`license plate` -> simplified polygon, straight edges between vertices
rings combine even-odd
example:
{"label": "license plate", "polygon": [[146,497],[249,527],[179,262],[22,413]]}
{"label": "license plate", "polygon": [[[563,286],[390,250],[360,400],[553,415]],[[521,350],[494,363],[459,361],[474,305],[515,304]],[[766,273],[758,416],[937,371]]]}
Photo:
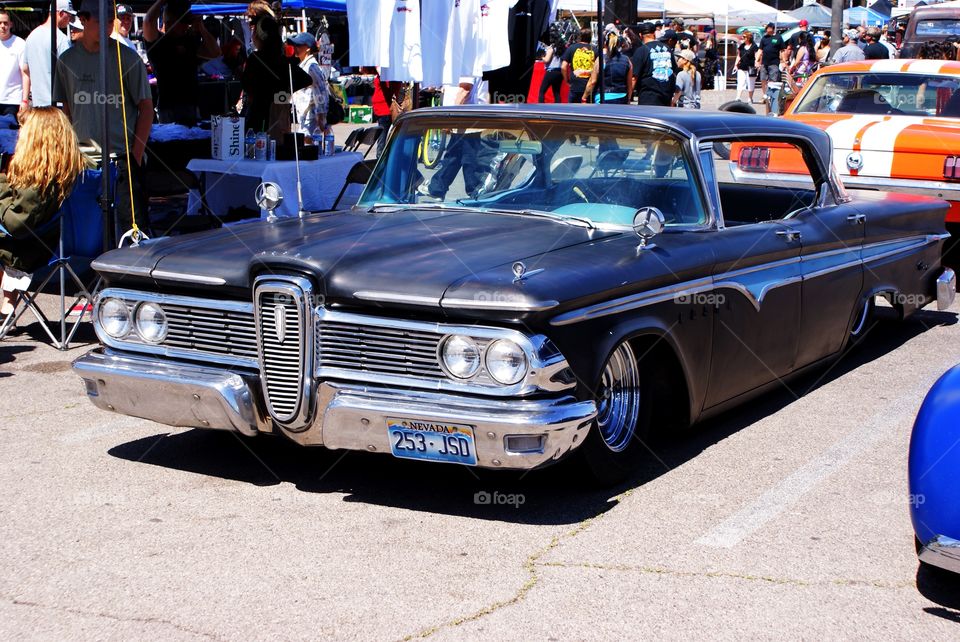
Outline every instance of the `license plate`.
{"label": "license plate", "polygon": [[473,465],[477,464],[473,426],[411,419],[387,418],[386,422],[392,453],[395,457],[422,460]]}

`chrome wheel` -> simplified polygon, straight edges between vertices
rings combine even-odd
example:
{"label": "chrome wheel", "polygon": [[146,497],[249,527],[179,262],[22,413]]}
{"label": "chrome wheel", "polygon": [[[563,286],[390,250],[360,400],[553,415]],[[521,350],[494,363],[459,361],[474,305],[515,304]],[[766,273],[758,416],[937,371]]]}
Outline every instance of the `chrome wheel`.
{"label": "chrome wheel", "polygon": [[603,372],[597,394],[598,409],[597,426],[607,447],[614,452],[621,452],[629,446],[635,433],[640,412],[641,396],[638,367],[634,353],[629,344],[625,343],[619,346],[609,359]]}

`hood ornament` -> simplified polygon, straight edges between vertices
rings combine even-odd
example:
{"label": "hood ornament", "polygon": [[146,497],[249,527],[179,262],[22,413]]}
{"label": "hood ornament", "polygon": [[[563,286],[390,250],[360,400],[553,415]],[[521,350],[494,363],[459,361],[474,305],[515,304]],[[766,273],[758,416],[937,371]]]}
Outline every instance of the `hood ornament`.
{"label": "hood ornament", "polygon": [[512,271],[514,275],[513,283],[518,283],[532,276],[540,273],[545,270],[542,268],[528,271],[526,265],[521,261],[517,261],[512,264]]}

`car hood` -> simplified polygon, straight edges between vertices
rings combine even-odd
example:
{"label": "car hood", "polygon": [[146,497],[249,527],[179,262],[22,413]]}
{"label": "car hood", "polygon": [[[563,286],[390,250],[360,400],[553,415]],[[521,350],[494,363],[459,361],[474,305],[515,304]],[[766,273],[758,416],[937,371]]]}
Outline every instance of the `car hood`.
{"label": "car hood", "polygon": [[903,153],[944,154],[946,150],[960,149],[960,118],[933,118],[895,115],[827,114],[793,114],[790,119],[810,125],[826,131],[831,138],[835,149],[847,151],[852,150]]}
{"label": "car hood", "polygon": [[309,273],[317,279],[322,295],[335,302],[353,300],[377,302],[381,304],[438,307],[447,288],[483,273],[491,279],[491,290],[474,294],[480,308],[490,306],[482,301],[501,302],[506,308],[535,309],[543,305],[513,287],[513,262],[622,234],[618,232],[596,230],[536,217],[465,211],[445,212],[409,210],[382,214],[347,212],[310,215],[301,219],[282,219],[272,223],[255,222],[214,231],[165,239],[109,252],[94,263],[116,285],[118,274],[138,275],[169,287],[218,286],[234,290],[249,290],[255,277],[264,274],[290,272]]}

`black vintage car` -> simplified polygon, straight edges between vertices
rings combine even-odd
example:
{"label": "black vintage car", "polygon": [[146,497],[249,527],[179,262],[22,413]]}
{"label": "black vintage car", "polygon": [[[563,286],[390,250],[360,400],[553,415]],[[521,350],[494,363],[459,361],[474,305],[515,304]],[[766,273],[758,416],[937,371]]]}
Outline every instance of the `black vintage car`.
{"label": "black vintage car", "polygon": [[[95,325],[102,345],[73,364],[97,407],[173,425],[232,430],[244,435],[281,434],[297,443],[502,469],[537,468],[578,449],[599,477],[612,478],[631,469],[651,435],[696,422],[834,357],[867,328],[876,298],[882,295],[905,317],[934,299],[945,308],[953,301],[955,275],[940,265],[946,207],[943,201],[880,192],[851,199],[832,170],[830,140],[824,132],[796,123],[747,115],[611,106],[538,105],[423,109],[402,117],[358,204],[351,210],[250,223],[109,252],[94,264],[107,283],[95,303]],[[778,173],[768,150],[791,147],[804,159],[808,174]],[[441,161],[423,164],[423,145],[435,147]]]}

